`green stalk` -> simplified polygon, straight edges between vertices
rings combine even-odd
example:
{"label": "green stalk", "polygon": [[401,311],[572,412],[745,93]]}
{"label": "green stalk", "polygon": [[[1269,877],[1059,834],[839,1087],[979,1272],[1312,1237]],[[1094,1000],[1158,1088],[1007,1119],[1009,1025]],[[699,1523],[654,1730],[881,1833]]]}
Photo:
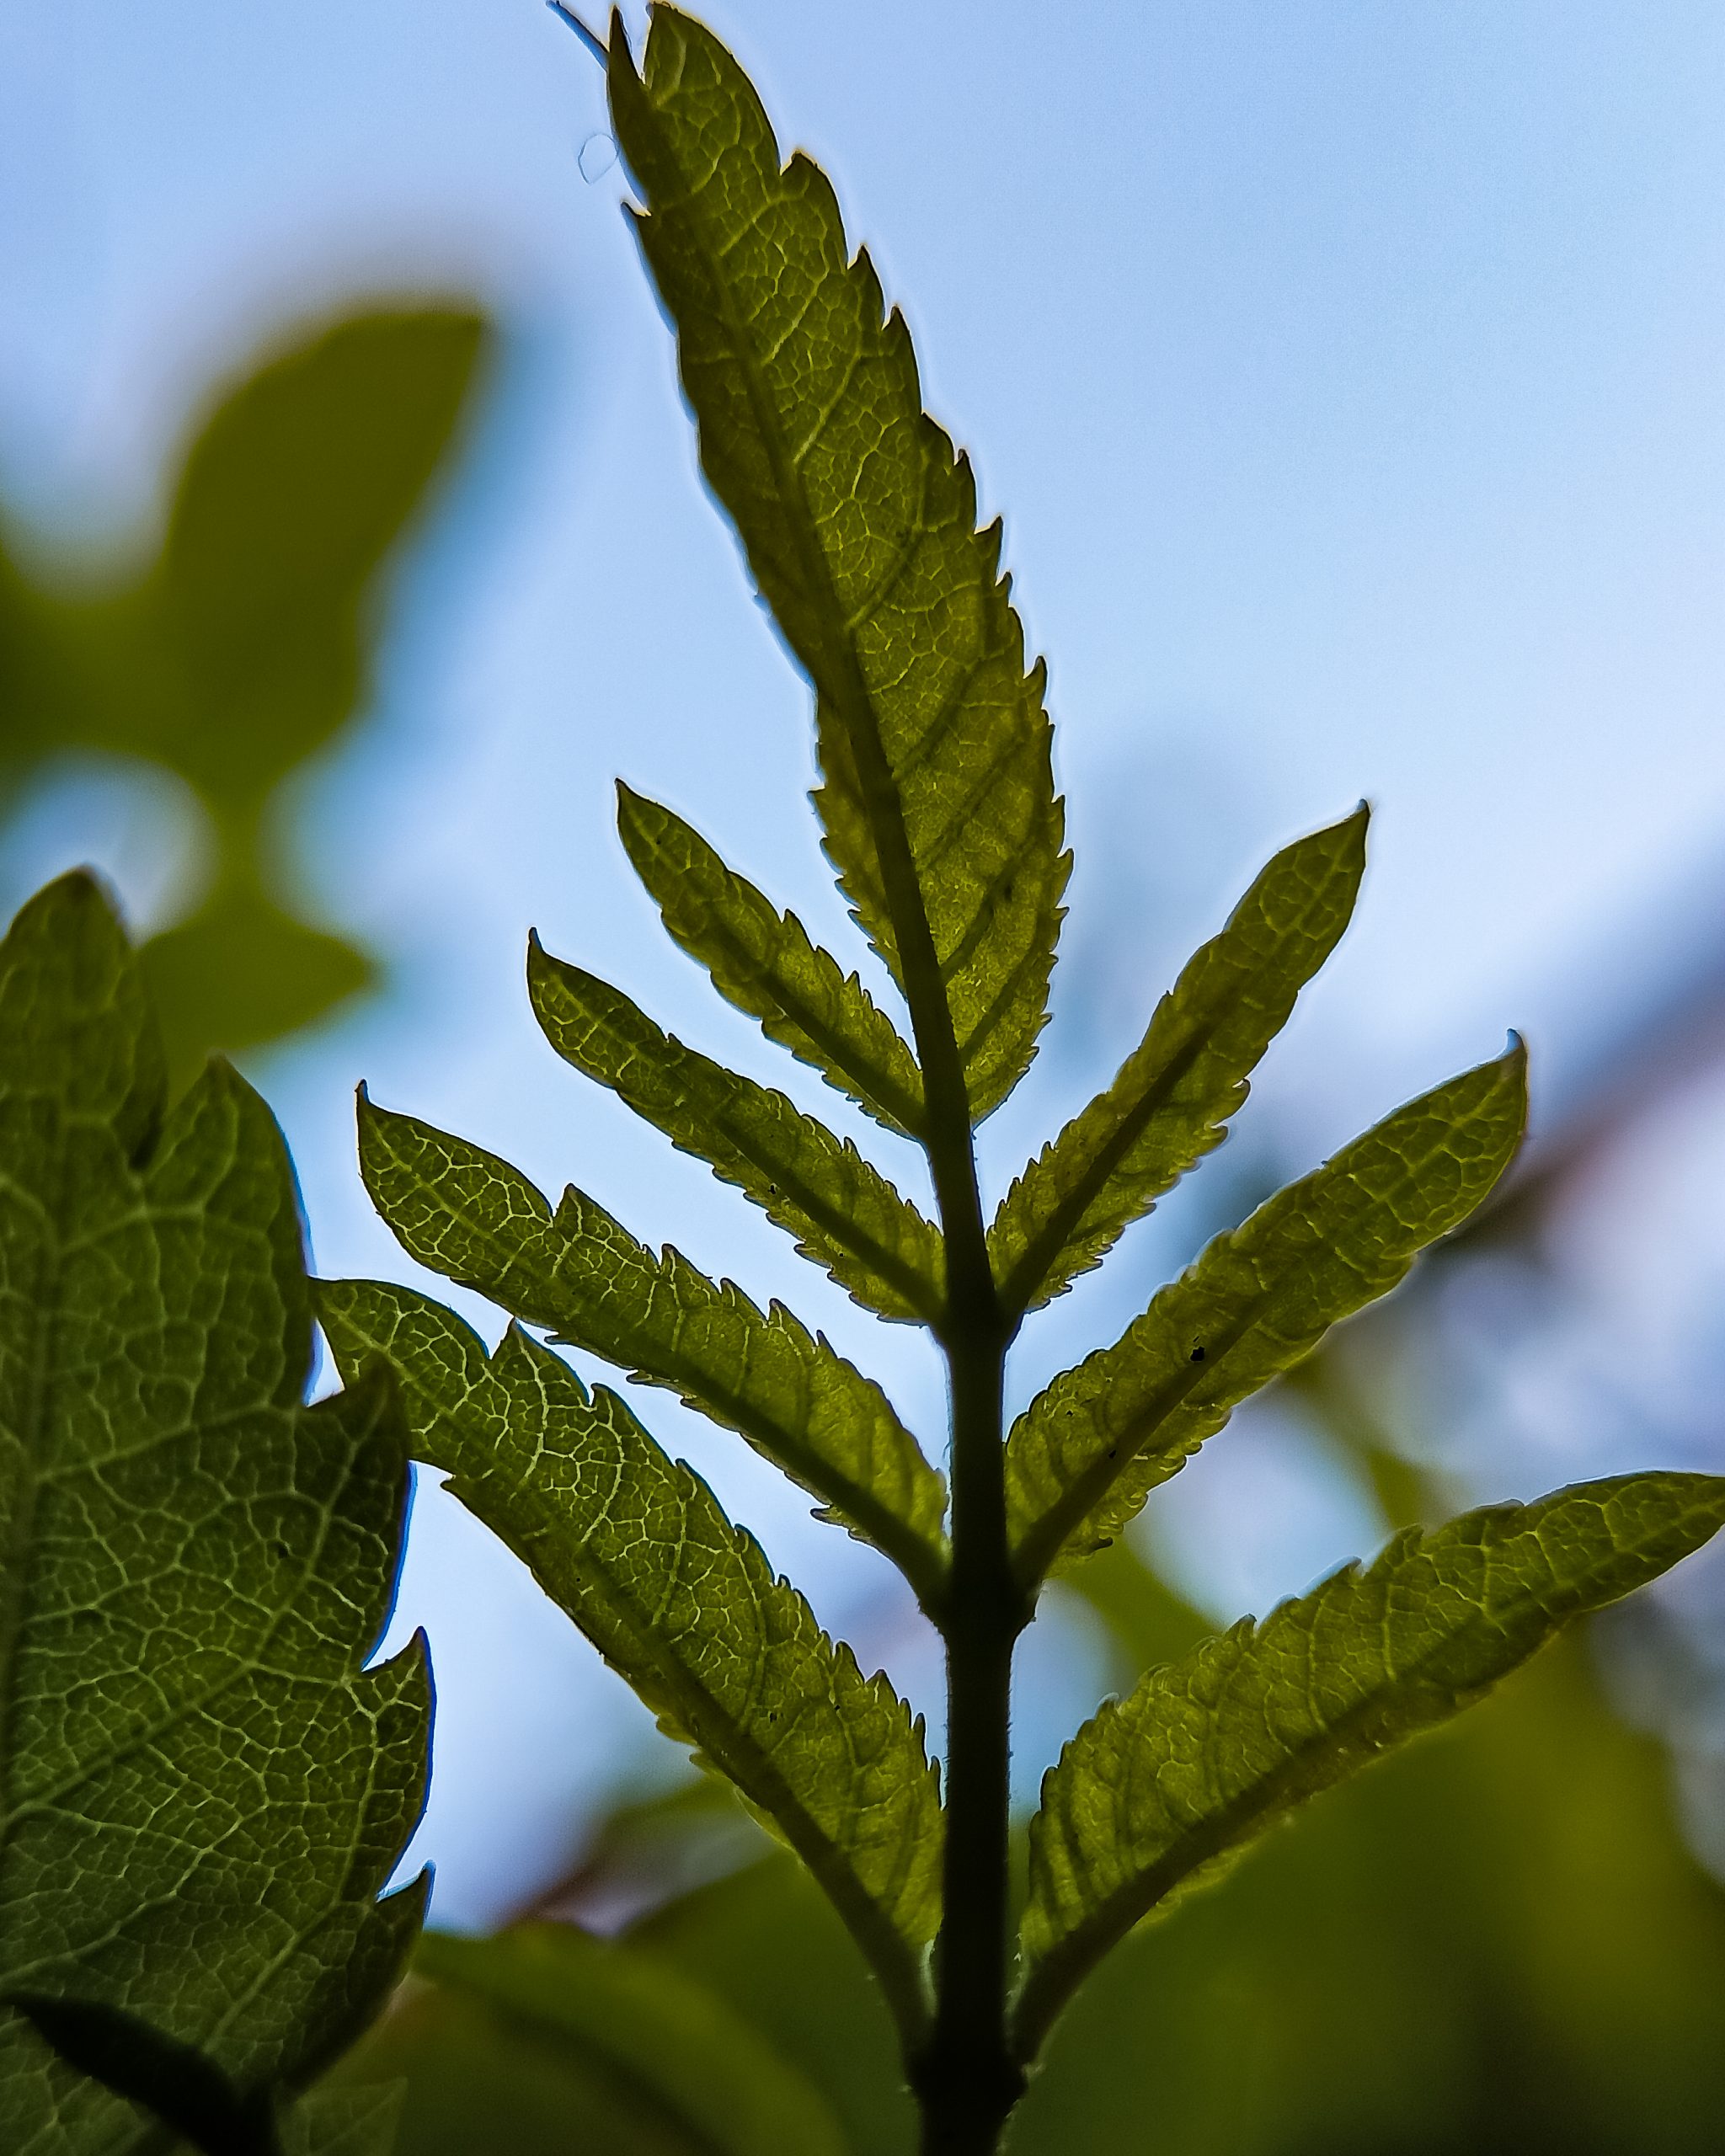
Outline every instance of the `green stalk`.
{"label": "green stalk", "polygon": [[1011,2049],[1008,2020],[1009,1730],[1011,1672],[1014,1645],[1031,1612],[1011,1562],[1006,1513],[1002,1407],[1004,1362],[1013,1327],[1001,1306],[988,1262],[968,1118],[957,1145],[949,1129],[932,1129],[930,1148],[947,1246],[949,1305],[938,1335],[948,1366],[952,1428],[952,1557],[949,1589],[940,1614],[948,1664],[943,1919],[934,1956],[935,2013],[929,2040],[910,2068],[921,2111],[922,2156],[993,2156],[1025,2079]]}

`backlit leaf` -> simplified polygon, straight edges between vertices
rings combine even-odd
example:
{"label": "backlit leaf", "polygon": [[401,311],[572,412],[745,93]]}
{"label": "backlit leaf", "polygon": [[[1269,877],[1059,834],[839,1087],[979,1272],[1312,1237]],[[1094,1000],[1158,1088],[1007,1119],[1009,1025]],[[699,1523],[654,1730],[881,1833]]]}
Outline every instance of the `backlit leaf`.
{"label": "backlit leaf", "polygon": [[1288,1018],[1298,993],[1329,955],[1349,921],[1364,866],[1365,808],[1338,825],[1296,842],[1277,855],[1253,883],[1220,933],[1199,952],[1158,1007],[1145,1038],[1108,1089],[1070,1123],[1013,1183],[989,1232],[990,1257],[1005,1303],[1015,1312],[1039,1306],[1100,1262],[1119,1234],[1219,1141],[1247,1094],[1247,1075]]}
{"label": "backlit leaf", "polygon": [[536,1015],[552,1044],[574,1066],[611,1089],[680,1148],[707,1161],[720,1178],[740,1187],[860,1302],[889,1319],[930,1319],[942,1308],[944,1254],[936,1230],[856,1150],[780,1094],[730,1071],[665,1033],[618,990],[545,953],[535,939],[529,952],[529,987]]}
{"label": "backlit leaf", "polygon": [[1162,1289],[1119,1341],[1055,1380],[1015,1424],[1007,1445],[1007,1496],[1017,1564],[1028,1580],[1105,1545],[1242,1401],[1304,1355],[1330,1326],[1396,1286],[1422,1248],[1455,1227],[1487,1194],[1514,1154],[1525,1118],[1525,1054],[1519,1044],[1501,1059],[1471,1070],[1395,1113],[1315,1172],[1262,1205],[1240,1229],[1216,1238],[1182,1278]]}
{"label": "backlit leaf", "polygon": [[1579,1486],[1527,1507],[1500,1506],[1471,1513],[1434,1532],[1399,1534],[1367,1570],[1351,1566],[1258,1624],[1248,1620],[1146,1677],[1126,1700],[1108,1703],[1069,1744],[1046,1780],[1031,1839],[1031,1892],[1021,1933],[1028,1970],[1016,2020],[1021,2055],[1031,2055],[1073,1985],[1116,1940],[1177,1888],[1206,1872],[1313,1794],[1343,1780],[1390,1747],[1450,1718],[1534,1652],[1565,1620],[1631,1593],[1705,1543],[1725,1520],[1725,1477],[1651,1472]]}
{"label": "backlit leaf", "polygon": [[344,1370],[380,1355],[397,1372],[415,1456],[449,1473],[455,1494],[510,1547],[676,1737],[728,1779],[799,1854],[830,1897],[908,2027],[922,2014],[920,1953],[935,1929],[942,1830],[936,1777],[909,1712],[883,1676],[863,1678],[848,1647],[829,1641],[799,1593],[774,1575],[754,1538],[732,1524],[694,1472],[664,1454],[618,1396],[601,1386],[590,1395],[559,1358],[513,1327],[494,1355],[455,1315],[412,1290],[348,1281],[322,1289],[324,1328]]}
{"label": "backlit leaf", "polygon": [[911,1052],[854,974],[846,976],[830,954],[814,945],[795,916],[781,913],[759,891],[728,867],[699,835],[672,812],[620,786],[619,828],[631,860],[659,905],[669,933],[705,966],[722,995],[761,1022],[764,1032],[813,1067],[889,1128],[908,1136],[920,1136],[923,1124],[922,1081]]}
{"label": "backlit leaf", "polygon": [[880,1390],[777,1303],[765,1315],[730,1282],[714,1283],[671,1248],[656,1257],[584,1193],[569,1188],[554,1213],[537,1188],[505,1161],[415,1119],[384,1112],[362,1098],[360,1116],[361,1168],[372,1198],[412,1257],[523,1319],[669,1390],[740,1433],[857,1533],[895,1557],[921,1593],[937,1591],[945,1566],[941,1542],[945,1488]]}
{"label": "backlit leaf", "polygon": [[[414,1824],[424,1794],[430,1700],[421,1647],[367,1670],[393,1593],[408,1484],[404,1431],[385,1388],[370,1381],[307,1409],[312,1325],[293,1177],[276,1129],[259,1098],[226,1066],[214,1065],[165,1116],[162,1060],[126,939],[93,883],[67,877],[22,911],[0,952],[0,1988],[121,2010],[248,2089],[298,2086],[348,2045],[386,1995],[419,1922],[421,1889],[376,1901]],[[109,2155],[159,2146],[141,2114],[62,2063],[21,2015],[0,2011],[0,2148]]]}
{"label": "backlit leaf", "polygon": [[973,1116],[985,1115],[1023,1075],[1042,1024],[1067,870],[1039,666],[1027,671],[1022,629],[1000,572],[1001,526],[980,531],[969,463],[923,410],[916,364],[902,317],[888,312],[868,255],[852,258],[830,184],[804,155],[783,164],[770,124],[748,79],[712,34],[671,7],[658,6],[638,76],[619,24],[612,36],[608,78],[616,133],[649,208],[638,227],[647,260],[678,333],[681,381],[697,422],[703,470],[736,526],[760,590],[815,690],[827,846],[861,922],[907,995],[927,1072],[932,1028],[952,1027]]}

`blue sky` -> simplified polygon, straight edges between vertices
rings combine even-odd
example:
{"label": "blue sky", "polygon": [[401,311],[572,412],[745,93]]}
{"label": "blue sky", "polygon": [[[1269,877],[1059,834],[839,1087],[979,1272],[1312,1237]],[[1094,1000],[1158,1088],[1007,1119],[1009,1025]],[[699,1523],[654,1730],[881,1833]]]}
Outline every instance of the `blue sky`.
{"label": "blue sky", "polygon": [[[1167,5],[716,0],[709,17],[753,70],[784,133],[825,162],[917,336],[930,405],[973,450],[1034,645],[1047,652],[1078,868],[1050,1045],[988,1142],[997,1178],[1130,1045],[1156,991],[1276,844],[1370,796],[1378,815],[1360,921],[1263,1075],[1261,1160],[1302,1166],[1403,1095],[1526,1032],[1543,1100],[1557,1097],[1621,999],[1678,969],[1711,925],[1725,822],[1725,14],[1707,4]],[[395,992],[262,1072],[298,1153],[323,1268],[400,1269],[351,1173],[350,1085],[472,1133],[554,1186],[575,1174],[638,1229],[809,1310],[935,1420],[934,1374],[909,1346],[810,1289],[773,1235],[537,1046],[518,986],[524,929],[630,984],[665,1018],[766,1075],[777,1065],[660,938],[610,830],[611,774],[668,799],[832,938],[845,933],[800,798],[812,775],[805,704],[700,486],[665,334],[618,211],[624,176],[604,163],[599,72],[535,0],[201,0],[102,11],[20,0],[0,13],[0,488],[50,533],[147,523],[159,466],[196,386],[277,321],[376,286],[478,289],[505,326],[498,398],[473,467],[398,591],[377,711],[361,739],[302,790],[296,841],[331,911],[398,956]],[[432,1500],[404,1604],[434,1624],[448,1758],[429,1838],[445,1862],[446,1914],[483,1913],[489,1817],[550,1849],[572,1789],[599,1786],[638,1720],[473,1529]],[[768,1476],[655,1405],[654,1416],[792,1562],[820,1548],[826,1611],[904,1654],[904,1625],[863,1552],[820,1542]],[[1109,1334],[1194,1230],[1178,1204],[1026,1349],[1023,1377]],[[19,878],[91,853],[127,877],[111,811],[79,797],[45,817]],[[1283,1552],[1295,1587],[1343,1543]]]}

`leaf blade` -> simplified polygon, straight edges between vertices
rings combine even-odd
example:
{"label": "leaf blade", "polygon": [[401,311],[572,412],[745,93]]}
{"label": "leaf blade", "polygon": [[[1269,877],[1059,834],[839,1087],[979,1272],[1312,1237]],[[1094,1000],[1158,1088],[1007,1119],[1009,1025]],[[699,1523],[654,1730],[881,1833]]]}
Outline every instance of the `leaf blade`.
{"label": "leaf blade", "polygon": [[1042,668],[1026,669],[1023,634],[999,568],[1000,526],[980,531],[969,463],[923,411],[915,356],[901,316],[887,312],[867,253],[851,258],[837,204],[825,175],[800,153],[782,165],[770,124],[743,71],[710,32],[671,8],[656,8],[639,76],[617,26],[607,72],[616,134],[649,206],[637,229],[650,270],[678,332],[681,378],[697,423],[703,470],[736,527],[756,583],[815,691],[827,846],[859,921],[907,995],[926,1071],[932,1049],[954,1046],[975,1119],[998,1104],[1027,1066],[1042,1023],[1068,867],[1052,773]]}
{"label": "leaf blade", "polygon": [[828,1641],[800,1594],[773,1575],[753,1537],[730,1523],[699,1477],[664,1453],[614,1393],[585,1389],[568,1366],[514,1327],[491,1356],[469,1327],[426,1297],[374,1282],[325,1283],[323,1321],[344,1369],[376,1353],[396,1371],[416,1454],[449,1473],[460,1499],[499,1535],[677,1738],[729,1780],[804,1860],[874,1967],[905,2026],[918,2025],[923,2009],[921,1952],[935,1928],[941,1812],[920,1729],[882,1676],[865,1680],[848,1648]]}
{"label": "leaf blade", "polygon": [[619,784],[619,829],[630,859],[658,905],[669,934],[705,967],[722,995],[760,1022],[767,1036],[789,1049],[888,1128],[907,1137],[919,1137],[924,1126],[921,1077],[910,1049],[854,974],[845,976],[836,959],[813,943],[795,915],[779,912],[762,894],[727,867],[694,830],[672,812]]}
{"label": "leaf blade", "polygon": [[360,1163],[369,1193],[411,1256],[510,1312],[673,1392],[743,1438],[901,1567],[921,1596],[937,1597],[944,1581],[944,1485],[879,1389],[779,1304],[765,1315],[730,1282],[713,1283],[670,1247],[657,1258],[586,1195],[570,1187],[553,1213],[541,1193],[506,1161],[419,1121],[381,1109],[362,1097],[360,1106]]}
{"label": "leaf blade", "polygon": [[990,1258],[1006,1305],[1016,1313],[1038,1308],[1100,1262],[1119,1235],[1224,1136],[1228,1119],[1244,1104],[1249,1073],[1287,1020],[1299,991],[1327,958],[1350,919],[1365,863],[1365,808],[1278,853],[1247,891],[1221,932],[1199,950],[1157,1009],[1144,1038],[1113,1081],[1024,1171],[1005,1198],[989,1230]]}
{"label": "leaf blade", "polygon": [[1503,1058],[1467,1072],[1396,1112],[1316,1171],[1262,1205],[1239,1230],[1216,1238],[1183,1277],[1162,1290],[1119,1342],[1055,1379],[1015,1423],[1007,1449],[1008,1510],[1017,1563],[1028,1581],[1074,1561],[1107,1542],[1243,1400],[1297,1360],[1334,1324],[1398,1283],[1420,1250],[1456,1225],[1487,1194],[1512,1157],[1525,1121],[1525,1054],[1519,1042]]}
{"label": "leaf blade", "polygon": [[632,1109],[737,1187],[796,1239],[798,1251],[825,1269],[861,1304],[889,1320],[928,1322],[940,1312],[944,1294],[944,1252],[936,1230],[856,1150],[777,1092],[735,1074],[665,1034],[626,996],[591,974],[546,953],[535,937],[530,947],[528,979],[534,1012],[551,1045],[574,1067],[618,1094]]}
{"label": "leaf blade", "polygon": [[1428,1534],[1413,1529],[1397,1536],[1370,1567],[1349,1566],[1258,1625],[1248,1620],[1146,1677],[1126,1700],[1108,1703],[1070,1743],[1049,1777],[1032,1833],[1032,1887],[1023,1931],[1028,1971],[1015,2021],[1021,2056],[1029,2056],[1083,1972],[1151,1908],[1320,1790],[1469,1705],[1539,1648],[1565,1621],[1630,1593],[1706,1542],[1725,1521],[1725,1478],[1653,1472],[1574,1486],[1532,1505],[1484,1508]]}
{"label": "leaf blade", "polygon": [[[19,915],[0,955],[0,1991],[47,1993],[117,2011],[200,2054],[243,2088],[297,2087],[354,2039],[397,1976],[419,1919],[423,1887],[377,1899],[424,1801],[430,1704],[423,1644],[366,1669],[392,1599],[408,1494],[404,1433],[385,1387],[366,1383],[307,1409],[311,1317],[291,1168],[268,1109],[233,1072],[216,1065],[163,1117],[164,1080],[133,954],[94,883],[76,876],[50,887]],[[107,2153],[132,2118],[120,2101],[56,2064],[20,2017],[0,2015],[0,2143]]]}

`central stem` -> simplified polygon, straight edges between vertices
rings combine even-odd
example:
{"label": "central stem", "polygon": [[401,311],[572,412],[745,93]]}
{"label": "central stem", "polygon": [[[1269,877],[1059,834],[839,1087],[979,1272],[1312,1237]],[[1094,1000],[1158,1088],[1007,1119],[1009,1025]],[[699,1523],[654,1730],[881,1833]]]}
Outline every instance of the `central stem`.
{"label": "central stem", "polygon": [[936,2011],[930,2041],[912,2073],[923,2117],[922,2156],[991,2156],[1024,2082],[1007,2042],[1010,1682],[1014,1642],[1024,1620],[1023,1597],[1012,1574],[1007,1534],[1001,1405],[1006,1340],[991,1297],[989,1310],[955,1329],[948,1344],[953,1414],[953,1565],[945,1627],[948,1698],[943,1921],[936,1951]]}

